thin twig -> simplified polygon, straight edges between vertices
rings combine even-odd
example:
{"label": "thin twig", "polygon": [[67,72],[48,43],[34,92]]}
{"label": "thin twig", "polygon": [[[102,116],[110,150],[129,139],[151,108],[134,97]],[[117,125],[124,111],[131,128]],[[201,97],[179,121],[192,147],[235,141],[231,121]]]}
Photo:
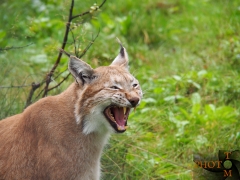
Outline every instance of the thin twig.
{"label": "thin twig", "polygon": [[54,79],[55,80],[62,74],[68,70],[68,68],[66,68],[66,69],[59,73]]}
{"label": "thin twig", "polygon": [[35,98],[34,101],[35,101],[39,98],[42,93],[43,93],[44,89],[42,89]]}
{"label": "thin twig", "polygon": [[31,85],[20,85],[16,86],[12,85],[13,86],[0,86],[0,89],[4,89],[17,88],[23,88],[33,86]]}
{"label": "thin twig", "polygon": [[[83,13],[73,16],[71,19],[72,20],[78,17],[80,17],[90,13],[90,9],[89,11],[87,11]],[[105,0],[99,5],[99,9],[103,6],[106,1],[107,0]]]}
{"label": "thin twig", "polygon": [[84,49],[82,53],[79,57],[77,56],[79,58],[83,57],[88,50],[93,44],[98,36],[99,36],[100,30],[100,28],[96,36],[94,36],[96,37],[91,40],[93,41],[90,41],[90,42],[86,48]]}
{"label": "thin twig", "polygon": [[63,78],[61,82],[60,82],[55,86],[53,87],[48,89],[48,91],[50,91],[58,87],[69,77],[70,73],[65,77]]}
{"label": "thin twig", "polygon": [[[41,83],[38,84],[40,85],[35,87],[37,88],[33,88],[33,85],[31,90],[32,91],[30,91],[28,99],[26,103],[26,107],[31,103],[33,95],[36,90],[37,89],[43,85],[44,82],[45,84],[45,86],[36,97],[38,98],[41,94],[43,94],[42,97],[45,97],[49,91],[50,90],[53,88],[49,89],[49,84],[51,83],[52,77],[54,73],[60,62],[62,56],[62,52],[60,51],[56,60],[52,68],[49,72],[44,79],[45,80]],[[87,11],[83,13],[73,16],[74,0],[72,0],[71,5],[69,10],[69,14],[68,21],[66,24],[65,34],[63,40],[61,48],[63,50],[67,44],[69,32],[71,27],[71,21],[76,18],[90,13],[90,11]],[[89,44],[84,50],[80,57],[82,57],[91,46],[97,37],[99,33],[97,35],[93,41],[89,43]],[[98,8],[99,9],[105,4],[106,0],[103,0],[103,1]],[[65,81],[64,80],[59,83],[61,84]]]}
{"label": "thin twig", "polygon": [[24,80],[22,84],[23,85],[16,85],[4,86],[0,86],[0,89],[6,89],[19,88],[23,88],[32,86],[32,84],[26,85],[28,84],[25,84],[27,80],[30,75],[28,75]]}
{"label": "thin twig", "polygon": [[40,83],[34,84],[36,83],[32,83],[32,87],[30,91],[29,95],[26,102],[25,108],[29,106],[32,102],[31,101],[33,95],[36,89],[40,87]]}
{"label": "thin twig", "polygon": [[62,49],[59,49],[60,53],[62,54],[62,53],[68,56],[69,58],[71,55]]}
{"label": "thin twig", "polygon": [[[32,99],[34,92],[39,88],[45,83],[45,80],[43,80],[43,81],[39,83],[39,87],[36,89],[34,91],[31,98]],[[33,101],[35,101],[39,98],[42,93],[44,89],[43,88],[40,92],[39,94],[38,92],[38,94]],[[26,105],[25,109],[27,107]],[[31,101],[32,103],[32,100]],[[30,105],[30,104],[29,103],[29,105]]]}
{"label": "thin twig", "polygon": [[9,50],[20,49],[26,47],[27,47],[33,44],[34,43],[30,43],[30,44],[23,46],[16,47],[14,46],[4,48],[0,48],[0,51]]}
{"label": "thin twig", "polygon": [[74,47],[75,51],[74,49],[76,55],[76,57],[78,52],[77,51],[78,47],[76,45],[76,39],[72,30],[71,28],[70,30],[72,37],[74,45]]}
{"label": "thin twig", "polygon": [[[60,53],[59,51],[58,57],[54,65],[50,71],[47,75],[46,78],[46,84],[44,89],[45,89],[42,97],[45,97],[47,94],[49,85],[51,81],[51,78],[61,59],[62,55],[61,51]],[[72,18],[73,9],[74,5],[74,0],[72,0],[72,1],[69,12],[69,16],[68,21],[66,27],[65,34],[63,39],[63,43],[62,44],[61,49],[64,49],[66,45],[68,38],[69,31],[70,29],[70,25]]]}

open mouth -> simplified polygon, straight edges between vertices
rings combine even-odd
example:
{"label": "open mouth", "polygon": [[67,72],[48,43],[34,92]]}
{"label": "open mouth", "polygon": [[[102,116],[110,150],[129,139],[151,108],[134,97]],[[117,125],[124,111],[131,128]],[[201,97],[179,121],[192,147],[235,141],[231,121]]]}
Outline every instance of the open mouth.
{"label": "open mouth", "polygon": [[117,131],[116,132],[122,133],[123,132],[127,129],[127,120],[130,112],[130,108],[126,107],[110,106],[109,106],[104,110],[104,114],[113,128]]}

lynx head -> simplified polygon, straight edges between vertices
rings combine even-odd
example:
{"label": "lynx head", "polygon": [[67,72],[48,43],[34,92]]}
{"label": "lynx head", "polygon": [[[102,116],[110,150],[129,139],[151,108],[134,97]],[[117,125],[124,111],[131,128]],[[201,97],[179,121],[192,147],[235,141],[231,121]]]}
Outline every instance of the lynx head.
{"label": "lynx head", "polygon": [[120,43],[121,47],[118,55],[109,66],[102,66],[92,70],[91,66],[74,56],[70,56],[69,66],[69,70],[76,80],[76,86],[79,87],[77,104],[75,106],[75,115],[77,124],[82,124],[83,129],[83,133],[88,134],[94,132],[116,132],[120,133],[125,131],[127,127],[127,122],[129,114],[132,108],[134,108],[140,103],[142,96],[142,92],[138,80],[134,78],[134,76],[129,73],[128,64],[128,55],[125,48]]}

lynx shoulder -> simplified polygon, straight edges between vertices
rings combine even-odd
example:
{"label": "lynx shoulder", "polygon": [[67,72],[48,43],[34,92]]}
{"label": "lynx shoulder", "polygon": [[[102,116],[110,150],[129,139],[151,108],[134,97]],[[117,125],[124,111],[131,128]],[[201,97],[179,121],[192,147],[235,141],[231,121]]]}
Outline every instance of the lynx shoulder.
{"label": "lynx shoulder", "polygon": [[38,101],[27,108],[21,113],[7,118],[0,121],[0,179],[10,180],[13,179],[19,180],[26,179],[67,179],[96,180],[100,179],[100,159],[103,148],[107,141],[111,133],[122,133],[126,130],[128,118],[131,109],[136,107],[140,103],[142,96],[142,92],[139,83],[135,77],[130,74],[128,67],[128,56],[125,48],[121,45],[120,53],[109,66],[102,66],[95,69],[83,61],[74,56],[70,56],[69,65],[69,70],[76,81],[69,86],[65,91],[58,95],[46,97]]}

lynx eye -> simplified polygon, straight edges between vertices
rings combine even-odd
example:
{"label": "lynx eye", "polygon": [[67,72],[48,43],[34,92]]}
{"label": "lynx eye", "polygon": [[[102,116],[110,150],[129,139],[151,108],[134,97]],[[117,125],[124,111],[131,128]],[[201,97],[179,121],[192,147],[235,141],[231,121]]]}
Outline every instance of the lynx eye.
{"label": "lynx eye", "polygon": [[114,89],[120,89],[120,88],[116,86],[112,86],[109,88]]}
{"label": "lynx eye", "polygon": [[135,83],[136,84],[131,85],[134,87],[137,87],[139,85]]}

